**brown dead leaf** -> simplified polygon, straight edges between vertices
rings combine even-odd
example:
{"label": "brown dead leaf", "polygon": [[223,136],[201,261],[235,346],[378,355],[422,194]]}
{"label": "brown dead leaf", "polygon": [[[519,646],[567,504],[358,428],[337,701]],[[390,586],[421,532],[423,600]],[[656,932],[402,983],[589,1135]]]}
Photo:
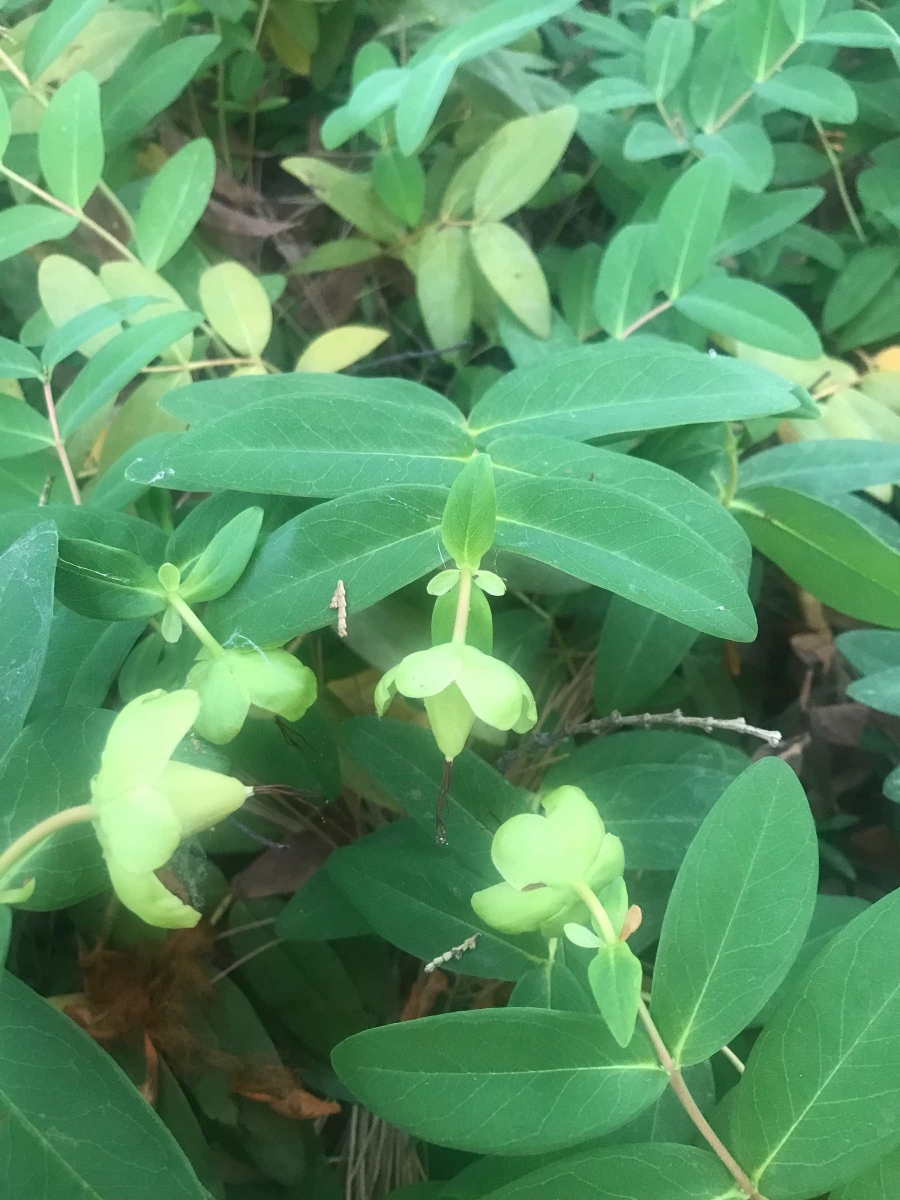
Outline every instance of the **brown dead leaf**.
{"label": "brown dead leaf", "polygon": [[296,222],[292,220],[280,220],[275,217],[270,207],[263,204],[257,204],[258,216],[245,209],[235,208],[211,198],[200,223],[206,228],[257,239],[265,239],[279,235],[292,228]]}
{"label": "brown dead leaf", "polygon": [[234,876],[231,887],[234,893],[240,899],[247,900],[294,893],[302,887],[326,860],[330,850],[321,837],[311,833],[300,833],[289,838],[286,849],[274,848],[265,850],[249,866]]}
{"label": "brown dead leaf", "polygon": [[871,714],[864,706],[852,703],[845,703],[811,708],[809,718],[810,729],[813,735],[833,745],[856,748]]}
{"label": "brown dead leaf", "polygon": [[285,1095],[280,1097],[244,1090],[237,1086],[232,1089],[234,1093],[256,1102],[265,1104],[273,1111],[289,1119],[296,1120],[314,1120],[339,1113],[341,1109],[338,1103],[320,1098],[308,1092],[298,1085]]}
{"label": "brown dead leaf", "polygon": [[446,974],[440,971],[436,970],[427,974],[421,973],[412,988],[399,1018],[401,1022],[420,1018],[429,1015],[433,1010],[439,996],[448,990],[448,980]]}

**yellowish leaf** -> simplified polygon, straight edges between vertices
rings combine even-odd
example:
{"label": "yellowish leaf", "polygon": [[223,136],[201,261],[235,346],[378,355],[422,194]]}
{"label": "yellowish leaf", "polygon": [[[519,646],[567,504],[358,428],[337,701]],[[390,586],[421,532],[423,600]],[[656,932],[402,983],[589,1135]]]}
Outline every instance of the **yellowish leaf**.
{"label": "yellowish leaf", "polygon": [[[38,289],[42,304],[54,326],[59,327],[72,318],[94,307],[108,302],[112,297],[108,288],[88,267],[74,259],[60,254],[51,254],[42,260],[38,273]],[[78,350],[89,358],[122,331],[121,323],[115,323],[86,341]]]}
{"label": "yellowish leaf", "polygon": [[272,327],[272,311],[269,299],[261,283],[248,269],[236,262],[224,262],[208,269],[201,277],[199,287],[200,300],[205,314],[216,333],[237,353],[256,358],[261,355],[271,335]]}
{"label": "yellowish leaf", "polygon": [[[122,261],[104,263],[100,270],[100,279],[110,294],[117,299],[144,296],[159,297],[160,304],[148,304],[129,318],[130,325],[137,325],[155,317],[186,310],[187,306],[175,288],[155,272],[141,264]],[[191,333],[180,339],[161,356],[165,363],[185,363],[190,361],[195,336]]]}
{"label": "yellowish leaf", "polygon": [[277,19],[272,17],[267,24],[267,39],[271,48],[282,65],[293,74],[301,76],[308,76],[310,72],[311,60],[311,52],[291,35]]}
{"label": "yellowish leaf", "polygon": [[389,335],[385,331],[369,327],[348,325],[328,332],[315,339],[307,348],[298,360],[295,370],[303,372],[333,373],[340,371],[365,357],[383,343]]}

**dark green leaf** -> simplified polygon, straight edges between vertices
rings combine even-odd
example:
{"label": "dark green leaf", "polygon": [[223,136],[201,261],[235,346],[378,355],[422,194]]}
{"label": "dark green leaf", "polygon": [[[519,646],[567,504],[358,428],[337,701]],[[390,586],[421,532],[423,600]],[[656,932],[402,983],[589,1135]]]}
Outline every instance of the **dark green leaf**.
{"label": "dark green leaf", "polygon": [[325,870],[320,868],[290,899],[275,923],[276,935],[287,940],[298,941],[328,941],[361,936],[371,932],[371,927]]}
{"label": "dark green leaf", "polygon": [[594,310],[599,322],[614,337],[620,337],[631,324],[651,309],[657,289],[657,269],[655,255],[655,228],[648,224],[628,225],[613,236],[606,248],[597,278],[594,296]]}
{"label": "dark green leaf", "polygon": [[900,1175],[900,1147],[882,1158],[874,1165],[838,1189],[831,1193],[833,1200],[893,1200],[896,1190],[896,1182]]}
{"label": "dark green leaf", "polygon": [[802,43],[808,39],[811,30],[817,27],[820,18],[825,5],[825,0],[780,0],[781,11],[797,42]]}
{"label": "dark green leaf", "polygon": [[850,684],[847,689],[847,693],[850,698],[869,707],[895,715],[900,715],[900,667],[891,667],[867,676]]}
{"label": "dark green leaf", "polygon": [[509,1006],[515,1007],[585,1013],[594,1013],[594,1006],[590,997],[572,971],[555,957],[528,970],[519,979],[508,1001]]}
{"label": "dark green leaf", "polygon": [[734,780],[749,764],[749,758],[739,750],[725,743],[704,735],[672,730],[636,730],[610,737],[593,739],[579,747],[549,771],[546,780],[548,786],[556,787],[564,783],[580,784],[581,779],[597,773],[624,766],[644,766],[650,764],[680,764],[728,774]]}
{"label": "dark green leaf", "polygon": [[155,299],[149,296],[112,299],[81,312],[50,332],[41,350],[41,361],[46,368],[52,368],[78,350],[87,351],[89,342],[100,333],[137,313],[149,304],[156,303]]}
{"label": "dark green leaf", "polygon": [[726,335],[740,338],[746,344],[797,358],[811,359],[821,356],[822,347],[814,327],[798,307],[777,292],[751,281],[722,274],[708,277],[677,298],[674,304],[678,310],[707,329]]}
{"label": "dark green leaf", "polygon": [[64,604],[85,616],[115,620],[150,618],[166,608],[165,592],[154,571],[135,555],[129,552],[88,540],[62,538],[60,544],[57,577],[57,596]]}
{"label": "dark green leaf", "polygon": [[425,196],[425,173],[417,157],[406,157],[397,148],[385,147],[376,154],[372,164],[372,184],[376,193],[391,213],[409,227],[415,227],[422,219]]}
{"label": "dark green leaf", "polygon": [[900,667],[900,633],[883,630],[856,630],[840,634],[836,641],[839,650],[857,672],[863,675],[871,674],[890,667]]}
{"label": "dark green leaf", "polygon": [[742,490],[764,485],[795,487],[825,495],[854,491],[886,483],[900,483],[900,445],[851,438],[835,438],[788,443],[765,450],[743,461],[740,466],[739,486]]}
{"label": "dark green leaf", "polygon": [[842,76],[820,67],[810,66],[795,66],[785,68],[768,81],[756,83],[754,90],[758,96],[772,105],[825,121],[847,124],[856,120],[858,110],[856,96],[851,86]]}
{"label": "dark green leaf", "polygon": [[746,1026],[786,975],[804,940],[813,910],[817,878],[816,833],[806,798],[793,770],[777,758],[766,758],[749,767],[726,791],[697,834],[682,865],[663,924],[654,977],[651,1012],[676,1063],[689,1064],[708,1058]]}
{"label": "dark green leaf", "polygon": [[52,524],[45,521],[24,534],[0,556],[0,754],[5,753],[22,728],[40,679],[48,647],[53,609],[53,590],[57,553],[57,532]]}
{"label": "dark green leaf", "polygon": [[831,332],[853,319],[874,299],[878,296],[900,268],[900,249],[886,244],[860,250],[849,260],[845,268],[835,279],[828,293],[822,315],[822,327],[825,332]]}
{"label": "dark green leaf", "polygon": [[574,1145],[620,1126],[658,1097],[666,1080],[645,1037],[638,1033],[626,1051],[616,1046],[601,1017],[525,1009],[505,1009],[450,1014],[368,1030],[337,1047],[332,1058],[337,1074],[358,1100],[385,1119],[426,1140],[471,1151],[497,1154],[528,1153]]}
{"label": "dark green leaf", "polygon": [[21,378],[41,378],[42,372],[40,363],[32,353],[19,343],[5,338],[0,338],[0,377],[16,379]]}
{"label": "dark green leaf", "polygon": [[713,157],[694,164],[677,181],[670,190],[661,208],[656,229],[655,250],[660,287],[671,297],[676,297],[696,283],[705,273],[721,229],[731,188],[731,170],[723,158]]}
{"label": "dark green leaf", "polygon": [[39,451],[54,444],[52,430],[47,418],[38,413],[27,404],[10,396],[0,393],[0,459],[13,458]]}
{"label": "dark green leaf", "polygon": [[613,711],[632,712],[659,688],[679,665],[696,640],[698,632],[621,596],[612,596],[603,622],[597,647],[597,666],[594,684],[594,701],[597,712],[602,715]]}
{"label": "dark green leaf", "polygon": [[811,187],[786,190],[759,195],[736,195],[729,204],[722,230],[722,236],[715,250],[715,258],[720,259],[741,254],[792,227],[820,203],[825,194],[822,188]]}
{"label": "dark green leaf", "polygon": [[773,147],[762,125],[747,121],[730,123],[719,132],[699,135],[692,143],[707,157],[719,155],[727,161],[732,172],[735,184],[753,193],[759,193],[768,186],[772,179],[775,163]]}
{"label": "dark green leaf", "polygon": [[493,544],[496,518],[496,497],[493,468],[490,455],[482,453],[475,455],[466,465],[452,484],[442,519],[441,529],[444,546],[459,568],[477,569],[483,557]]}
{"label": "dark green leaf", "polygon": [[643,83],[621,76],[598,79],[576,93],[574,100],[581,112],[596,114],[600,114],[615,110],[653,102],[653,93]]}
{"label": "dark green leaf", "polygon": [[686,144],[683,139],[675,136],[671,129],[660,120],[641,119],[634,122],[631,126],[622,148],[624,157],[631,162],[646,162],[685,152]]}
{"label": "dark green leaf", "polygon": [[794,45],[792,34],[782,14],[781,0],[740,0],[735,9],[737,21],[734,32],[737,39],[737,48],[747,72],[753,80],[764,80],[777,69],[778,65],[787,57]]}

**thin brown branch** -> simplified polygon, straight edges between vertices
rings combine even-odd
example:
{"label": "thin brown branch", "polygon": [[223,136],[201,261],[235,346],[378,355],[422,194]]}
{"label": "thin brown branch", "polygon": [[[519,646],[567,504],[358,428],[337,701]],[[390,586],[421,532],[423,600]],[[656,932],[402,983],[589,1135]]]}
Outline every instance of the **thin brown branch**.
{"label": "thin brown branch", "polygon": [[67,453],[64,441],[61,434],[57,418],[51,384],[49,378],[45,378],[43,382],[43,390],[48,419],[52,432],[54,448],[61,464],[74,504],[80,506],[82,501],[77,481]]}
{"label": "thin brown branch", "polygon": [[644,325],[648,323],[654,318],[670,308],[673,302],[671,299],[667,299],[649,310],[627,327],[622,333],[618,335],[618,340],[625,340]]}

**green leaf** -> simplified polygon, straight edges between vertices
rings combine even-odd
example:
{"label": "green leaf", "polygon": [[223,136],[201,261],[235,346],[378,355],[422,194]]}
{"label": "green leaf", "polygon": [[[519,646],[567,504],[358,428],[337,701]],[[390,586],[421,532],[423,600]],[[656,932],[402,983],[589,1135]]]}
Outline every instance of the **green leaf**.
{"label": "green leaf", "polygon": [[179,594],[190,603],[210,601],[225,595],[235,584],[243,573],[255,548],[265,511],[260,507],[249,507],[229,521],[216,535],[200,556],[179,588]]}
{"label": "green leaf", "polygon": [[105,1052],[69,1018],[7,972],[0,983],[0,1030],[8,1046],[27,1037],[28,1054],[7,1054],[0,1066],[0,1101],[5,1115],[6,1177],[13,1195],[34,1195],[35,1183],[48,1197],[81,1196],[95,1200],[114,1200],[126,1193],[135,1200],[157,1200],[161,1179],[171,1200],[205,1200],[207,1194],[175,1140],[146,1101]]}
{"label": "green leaf", "polygon": [[290,941],[329,941],[371,934],[371,927],[324,869],[317,869],[311,877],[289,900],[275,923],[275,935]]}
{"label": "green leaf", "polygon": [[770,183],[774,172],[775,160],[772,144],[762,125],[749,121],[730,123],[719,132],[698,135],[693,141],[693,146],[701,151],[705,158],[718,154],[728,162],[736,185],[752,193],[762,192]]}
{"label": "green leaf", "polygon": [[325,271],[329,271],[370,261],[380,256],[382,252],[377,244],[366,239],[349,237],[337,240],[324,242],[314,247],[296,264],[291,267],[290,273],[294,275],[304,275]]}
{"label": "green leaf", "polygon": [[583,348],[554,355],[544,363],[511,371],[490,387],[472,409],[468,422],[473,437],[486,441],[512,433],[542,434],[579,441],[620,433],[698,423],[713,423],[788,412],[800,403],[787,382],[749,364],[720,356],[714,359],[689,347],[647,338]]}
{"label": "green leaf", "polygon": [[129,552],[88,540],[62,538],[60,544],[57,577],[57,596],[64,604],[85,616],[113,620],[148,618],[164,610],[166,603],[165,593],[154,571],[135,555]]}
{"label": "green leaf", "polygon": [[329,856],[326,869],[332,879],[380,937],[426,962],[479,932],[477,944],[459,963],[447,964],[446,968],[489,978],[515,979],[541,959],[546,945],[538,935],[512,936],[486,926],[471,909],[471,896],[484,882],[470,869],[435,843],[433,829],[426,834],[410,820],[393,824]]}
{"label": "green leaf", "polygon": [[852,1180],[831,1193],[833,1200],[892,1200],[896,1187],[896,1181],[900,1174],[900,1148],[897,1148]]}
{"label": "green leaf", "polygon": [[471,458],[452,484],[442,519],[442,539],[448,552],[460,568],[478,569],[483,557],[493,544],[496,518],[496,495],[492,462],[489,454],[481,453]]}
{"label": "green leaf", "polygon": [[619,1046],[627,1047],[633,1038],[638,1007],[640,1002],[643,971],[640,961],[625,943],[620,941],[601,947],[589,965],[588,978],[593,996],[601,1014]]}
{"label": "green leaf", "polygon": [[321,135],[324,148],[334,150],[396,105],[411,78],[409,72],[395,67],[388,67],[374,72],[357,82],[347,102],[329,113],[322,126]]}
{"label": "green leaf", "polygon": [[682,519],[669,513],[664,505],[636,492],[627,495],[602,483],[559,478],[549,488],[544,480],[530,480],[506,485],[498,492],[497,545],[564,571],[597,586],[604,587],[702,631],[737,640],[752,640],[756,635],[755,616],[744,586],[729,560]]}
{"label": "green leaf", "polygon": [[855,92],[842,76],[820,67],[810,66],[786,67],[770,80],[756,83],[753,88],[757,96],[775,106],[825,121],[846,124],[854,122],[857,117],[858,106]]}
{"label": "green leaf", "polygon": [[42,204],[20,204],[3,210],[0,214],[0,262],[5,261],[40,243],[65,238],[72,232],[78,223],[77,217],[68,215]]}
{"label": "green leaf", "polygon": [[793,189],[759,195],[735,195],[729,205],[723,226],[721,239],[716,247],[714,257],[720,259],[737,255],[766,241],[792,227],[820,203],[826,194],[820,187]]}
{"label": "green leaf", "polygon": [[740,0],[735,9],[737,20],[734,34],[737,39],[738,51],[747,72],[754,80],[765,80],[788,55],[794,44],[792,33],[782,14],[781,0]]}
{"label": "green leaf", "polygon": [[8,148],[12,132],[12,121],[8,102],[4,94],[0,93],[0,159],[2,159]]}
{"label": "green leaf", "polygon": [[746,344],[797,358],[814,359],[822,355],[822,346],[814,327],[798,307],[777,292],[752,281],[715,273],[675,299],[675,307],[686,316],[705,328],[718,333],[740,338]]}
{"label": "green leaf", "polygon": [[900,634],[883,630],[856,630],[840,634],[836,640],[837,647],[856,671],[863,675],[873,674],[889,667],[900,667]]}
{"label": "green leaf", "polygon": [[900,716],[900,667],[891,667],[867,676],[850,684],[847,689],[847,695],[857,702],[886,713]]}
{"label": "green leaf", "polygon": [[648,120],[640,119],[632,124],[623,145],[623,154],[627,160],[635,162],[645,162],[681,153],[686,149],[686,143],[675,136],[668,126],[658,120]]}
{"label": "green leaf", "polygon": [[38,413],[27,404],[10,396],[0,393],[0,456],[0,460],[37,452],[53,444],[53,433],[47,418]]}
{"label": "green leaf", "polygon": [[372,184],[376,193],[390,212],[399,220],[411,228],[419,224],[423,215],[426,183],[424,171],[417,157],[407,157],[394,147],[383,147],[376,155],[372,163]]}
{"label": "green leaf", "polygon": [[200,278],[199,297],[204,313],[217,334],[237,353],[259,358],[266,346],[272,333],[272,310],[270,301],[259,279],[244,266],[236,262],[223,262],[206,270]]}
{"label": "green leaf", "polygon": [[103,130],[108,149],[117,148],[141,131],[158,114],[174,102],[219,45],[220,37],[210,34],[184,37],[155,51],[134,65],[127,61],[102,89]]}
{"label": "green leaf", "polygon": [[612,596],[606,612],[597,647],[597,666],[594,683],[594,703],[597,712],[602,715],[613,711],[632,712],[654,694],[678,667],[696,640],[698,632],[621,596]]}
{"label": "green leaf", "polygon": [[105,0],[54,0],[39,15],[28,35],[25,45],[24,65],[27,76],[33,81],[43,74],[70,45],[97,13]]}
{"label": "green leaf", "polygon": [[152,318],[124,331],[101,348],[87,363],[56,406],[62,437],[67,438],[132,380],[140,371],[180,338],[191,332],[199,324],[200,316],[192,312],[178,312]]}
{"label": "green leaf", "polygon": [[853,920],[827,945],[779,1007],[753,1048],[730,1114],[730,1148],[761,1192],[769,1197],[818,1195],[862,1170],[881,1156],[900,1133],[900,1106],[896,1102],[900,1085],[900,961],[894,951],[900,908],[900,893],[894,892]]}
{"label": "green leaf", "polygon": [[579,785],[581,778],[617,767],[654,764],[682,764],[725,773],[733,779],[740,775],[749,763],[748,757],[735,747],[703,735],[671,730],[636,730],[627,734],[595,739],[580,746],[559,763],[551,767],[546,777],[547,786],[556,787],[568,782]]}
{"label": "green leaf", "polygon": [[[0,556],[0,754],[5,753],[22,728],[39,683],[48,647],[53,609],[53,589],[57,552],[57,535],[55,526],[45,521],[24,534]],[[10,798],[4,799],[4,811],[10,812]]]}
{"label": "green leaf", "polygon": [[237,632],[255,644],[282,643],[298,633],[330,625],[335,613],[329,606],[339,579],[345,583],[349,617],[440,566],[442,558],[439,527],[447,493],[445,489],[401,486],[350,495],[313,508],[283,525],[265,541],[234,590],[207,610],[204,621],[225,638]]}
{"label": "green leaf", "polygon": [[[347,752],[387,794],[391,795],[429,838],[434,834],[434,801],[441,788],[444,760],[429,731],[408,723],[365,716],[350,719],[342,725],[342,741]],[[528,808],[528,795],[511,784],[481,757],[470,751],[464,751],[455,759],[446,804],[446,823],[449,833],[449,850],[486,883],[496,883],[496,873],[491,856],[491,845],[494,833],[504,821]]]}
{"label": "green leaf", "polygon": [[622,1125],[657,1098],[666,1082],[646,1038],[638,1033],[627,1050],[618,1049],[600,1017],[570,1013],[519,1009],[455,1013],[368,1030],[346,1041],[334,1050],[333,1063],[340,1079],[356,1098],[384,1119],[423,1139],[478,1153],[507,1154],[548,1150],[577,1144]]}
{"label": "green leaf", "polygon": [[862,346],[894,336],[900,329],[900,279],[894,277],[885,285],[874,299],[864,308],[860,314],[846,325],[838,337],[837,346],[840,351]]}
{"label": "green leaf", "polygon": [[547,338],[550,334],[551,312],[549,291],[543,271],[533,252],[521,235],[506,224],[493,222],[473,225],[470,232],[470,242],[477,265],[492,288],[522,323],[538,337]]}
{"label": "green leaf", "polygon": [[653,93],[642,83],[624,76],[614,76],[609,78],[601,78],[589,84],[576,93],[573,99],[580,112],[593,115],[653,102]]}
{"label": "green leaf", "polygon": [[282,161],[282,167],[309,187],[320,200],[357,228],[362,234],[378,243],[394,245],[406,237],[406,229],[388,211],[377,196],[368,177],[345,171],[317,158],[293,157]]}
{"label": "green leaf", "polygon": [[100,119],[100,91],[95,78],[85,70],[70,77],[53,96],[40,124],[38,146],[41,169],[51,193],[70,207],[81,211],[101,180],[105,154]]}
{"label": "green leaf", "polygon": [[731,1178],[717,1160],[708,1152],[691,1146],[630,1144],[584,1151],[563,1157],[489,1193],[478,1193],[488,1200],[558,1200],[562,1197],[576,1197],[581,1200],[649,1200],[727,1200],[738,1195],[730,1185]]}
{"label": "green leaf", "polygon": [[900,37],[891,25],[876,13],[862,10],[849,10],[830,14],[817,23],[807,39],[811,43],[864,48],[881,48],[896,49],[900,44]]}
{"label": "green leaf", "polygon": [[688,169],[669,190],[660,212],[656,229],[655,250],[660,286],[670,297],[675,298],[702,278],[719,237],[731,188],[731,171],[723,158],[716,157],[702,160]]}
{"label": "green leaf", "polygon": [[664,919],[654,974],[651,1010],[663,1039],[678,1065],[706,1060],[747,1025],[785,977],[806,936],[815,900],[818,860],[815,829],[805,794],[792,769],[777,758],[764,758],[747,769],[727,790],[700,829],[684,860]]}
{"label": "green leaf", "polygon": [[594,1007],[587,993],[573,972],[555,957],[528,970],[519,979],[508,1001],[510,1007],[553,1010],[582,1013],[593,1013]]}
{"label": "green leaf", "polygon": [[627,866],[634,870],[675,870],[680,866],[701,825],[734,777],[729,771],[689,763],[651,763],[607,767],[594,773],[579,775],[578,784],[595,804],[609,830],[623,840]]}
{"label": "green leaf", "polygon": [[809,39],[810,32],[819,25],[819,20],[824,9],[826,0],[780,0],[781,12],[795,39],[799,44]]}
{"label": "green leaf", "polygon": [[755,547],[782,568],[793,579],[825,603],[860,620],[900,629],[900,553],[855,519],[832,504],[791,490],[767,486],[750,488],[732,508],[747,531]]}
{"label": "green leaf", "polygon": [[665,16],[656,19],[651,26],[644,48],[644,70],[647,84],[657,102],[663,101],[675,88],[684,74],[691,59],[694,43],[694,25],[689,19]]}
{"label": "green leaf", "polygon": [[619,338],[631,324],[651,309],[657,288],[657,270],[655,254],[655,226],[647,224],[627,225],[617,232],[608,244],[601,263],[594,294],[594,311],[600,324],[614,337]]}
{"label": "green leaf", "polygon": [[586,242],[571,253],[563,269],[558,286],[560,304],[564,316],[579,340],[583,341],[597,332],[597,321],[594,311],[594,297],[600,264],[604,254],[603,247],[596,243]]}
{"label": "green leaf", "polygon": [[187,490],[211,491],[223,488],[310,497],[331,496],[394,483],[450,484],[473,451],[471,439],[459,425],[427,405],[416,409],[374,399],[366,379],[346,379],[344,389],[321,388],[319,378],[284,377],[265,399],[208,423],[194,427],[156,455],[146,455],[128,470],[131,480]]}
{"label": "green leaf", "polygon": [[[153,297],[130,297],[122,299],[111,299],[80,312],[60,324],[50,332],[41,350],[41,361],[45,368],[51,369],[77,351],[89,356],[88,351],[94,352],[91,344],[98,335],[110,330],[109,336],[99,343],[104,344],[121,331],[120,321],[129,318],[154,301]],[[115,331],[112,326],[119,326]]]}
{"label": "green leaf", "polygon": [[410,156],[419,150],[428,133],[455,75],[457,61],[452,58],[430,58],[416,64],[411,62],[407,69],[407,81],[398,101],[395,116],[395,125],[398,144],[402,153]]}
{"label": "green leaf", "polygon": [[824,332],[831,332],[853,319],[873,300],[878,297],[900,268],[900,248],[882,244],[878,246],[864,248],[851,257],[845,267],[835,279],[827,295],[822,315],[822,327]]}
{"label": "green leaf", "polygon": [[9,379],[28,378],[41,378],[43,374],[39,360],[27,349],[19,343],[5,338],[0,338],[0,377]]}
{"label": "green leaf", "polygon": [[788,443],[765,450],[743,461],[740,466],[739,485],[741,490],[764,485],[774,485],[827,495],[859,490],[885,483],[900,483],[900,445],[857,439],[842,439],[836,438]]}
{"label": "green leaf", "polygon": [[[100,758],[114,714],[106,709],[68,708],[55,710],[30,722],[3,760],[0,781],[5,799],[4,845],[21,836],[39,822],[67,808],[91,802],[90,781],[99,768]],[[51,911],[72,905],[109,887],[109,880],[94,829],[89,823],[79,823],[56,833],[18,865],[7,881],[13,885],[30,876],[37,881],[33,895],[20,906],[32,911]]]}
{"label": "green leaf", "polygon": [[212,144],[207,138],[198,138],[184,145],[153,177],[143,197],[137,218],[135,237],[139,255],[144,264],[155,270],[165,265],[183,245],[195,228],[209,201],[215,176],[215,155]]}
{"label": "green leaf", "polygon": [[690,73],[688,98],[691,117],[705,134],[712,134],[735,103],[747,91],[749,80],[739,60],[737,22],[732,14],[714,25],[693,57]]}
{"label": "green leaf", "polygon": [[524,117],[504,125],[485,147],[485,163],[475,188],[473,207],[476,221],[499,222],[525,205],[547,181],[563,156],[573,134],[579,110],[573,105],[564,105],[536,115]]}
{"label": "green leaf", "polygon": [[457,226],[432,225],[427,228],[420,242],[415,268],[416,292],[424,323],[433,344],[438,350],[454,347],[467,338],[471,326],[473,310],[472,262],[469,251],[469,240],[466,230]]}

